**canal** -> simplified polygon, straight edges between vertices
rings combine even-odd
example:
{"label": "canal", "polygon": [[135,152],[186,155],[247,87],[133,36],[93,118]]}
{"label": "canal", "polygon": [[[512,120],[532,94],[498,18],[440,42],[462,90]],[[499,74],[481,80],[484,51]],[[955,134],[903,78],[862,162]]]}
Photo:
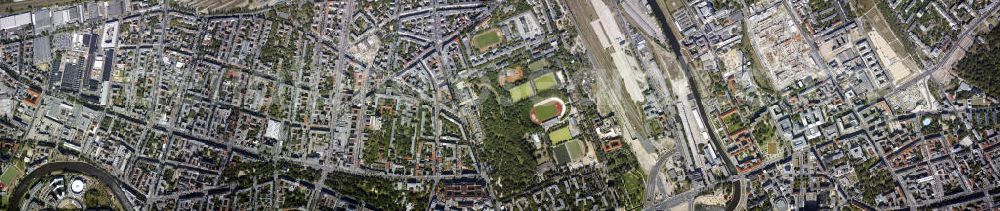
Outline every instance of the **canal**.
{"label": "canal", "polygon": [[[664,13],[659,5],[658,0],[647,0],[648,5],[650,6],[653,14],[660,26],[667,40],[669,47],[677,58],[677,60],[680,65],[685,76],[688,80],[697,105],[700,116],[708,131],[711,141],[716,148],[716,153],[723,153],[723,147],[720,140],[712,128],[702,102],[700,93],[695,78],[687,61],[682,53],[681,45],[674,33],[670,30],[672,23],[668,22]],[[730,159],[725,158],[729,156],[721,156],[725,162],[730,173],[733,174],[737,173],[735,166]],[[685,96],[678,96],[679,98],[683,98]]]}

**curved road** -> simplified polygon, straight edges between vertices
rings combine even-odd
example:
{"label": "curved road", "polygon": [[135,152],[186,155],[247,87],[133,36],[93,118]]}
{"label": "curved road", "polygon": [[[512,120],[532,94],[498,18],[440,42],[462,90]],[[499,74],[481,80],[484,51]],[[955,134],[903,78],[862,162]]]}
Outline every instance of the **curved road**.
{"label": "curved road", "polygon": [[88,163],[87,162],[57,162],[45,164],[31,172],[22,179],[13,191],[10,199],[9,210],[20,210],[20,205],[26,192],[30,188],[40,179],[48,175],[53,172],[59,171],[72,172],[79,172],[93,177],[106,185],[111,189],[113,194],[124,208],[131,211],[132,207],[127,199],[125,194],[118,181],[115,177],[103,170]]}

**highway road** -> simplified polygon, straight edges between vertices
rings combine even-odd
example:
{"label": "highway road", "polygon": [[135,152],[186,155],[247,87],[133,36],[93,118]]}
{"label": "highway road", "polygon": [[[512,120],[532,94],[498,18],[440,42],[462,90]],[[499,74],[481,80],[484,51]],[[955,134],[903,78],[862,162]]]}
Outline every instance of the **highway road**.
{"label": "highway road", "polygon": [[693,202],[693,200],[702,192],[709,189],[704,187],[702,188],[698,188],[689,190],[679,194],[672,196],[665,200],[659,202],[652,206],[647,208],[647,210],[668,210],[674,207],[683,203],[688,203]]}
{"label": "highway road", "polygon": [[13,191],[9,201],[14,203],[9,204],[8,210],[20,210],[20,206],[26,193],[38,180],[45,176],[58,171],[82,173],[93,177],[109,187],[115,197],[126,210],[134,210],[131,204],[127,199],[122,187],[116,177],[103,170],[88,163],[72,161],[74,162],[55,162],[42,165],[25,176]]}

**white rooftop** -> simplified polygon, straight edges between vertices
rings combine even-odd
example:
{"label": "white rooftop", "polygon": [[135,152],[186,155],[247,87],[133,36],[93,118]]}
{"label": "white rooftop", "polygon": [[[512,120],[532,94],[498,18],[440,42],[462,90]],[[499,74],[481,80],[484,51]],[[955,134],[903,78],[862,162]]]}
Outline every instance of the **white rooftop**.
{"label": "white rooftop", "polygon": [[76,179],[72,181],[71,186],[71,190],[75,193],[82,193],[86,185],[85,184],[82,180],[78,179]]}
{"label": "white rooftop", "polygon": [[0,18],[0,30],[5,30],[29,24],[32,22],[32,17],[31,13],[21,13],[23,14],[14,15]]}

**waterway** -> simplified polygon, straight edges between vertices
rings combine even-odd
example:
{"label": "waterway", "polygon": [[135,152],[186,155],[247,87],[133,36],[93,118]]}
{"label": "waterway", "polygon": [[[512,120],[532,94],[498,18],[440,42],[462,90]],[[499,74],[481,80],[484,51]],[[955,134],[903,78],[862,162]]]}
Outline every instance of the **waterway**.
{"label": "waterway", "polygon": [[[716,148],[717,153],[721,153],[721,149],[725,149],[721,144],[720,140],[717,136],[709,123],[708,116],[705,111],[694,75],[691,73],[691,69],[687,61],[682,53],[681,45],[675,35],[670,29],[672,23],[668,22],[664,13],[660,8],[658,0],[646,0],[651,9],[654,16],[661,27],[661,29],[667,40],[669,47],[676,56],[685,76],[689,81],[693,95],[697,104],[699,113],[703,123],[705,124],[711,139]],[[736,173],[735,165],[728,159],[723,159],[727,165],[727,169],[732,173]],[[685,96],[677,96],[682,98]]]}

